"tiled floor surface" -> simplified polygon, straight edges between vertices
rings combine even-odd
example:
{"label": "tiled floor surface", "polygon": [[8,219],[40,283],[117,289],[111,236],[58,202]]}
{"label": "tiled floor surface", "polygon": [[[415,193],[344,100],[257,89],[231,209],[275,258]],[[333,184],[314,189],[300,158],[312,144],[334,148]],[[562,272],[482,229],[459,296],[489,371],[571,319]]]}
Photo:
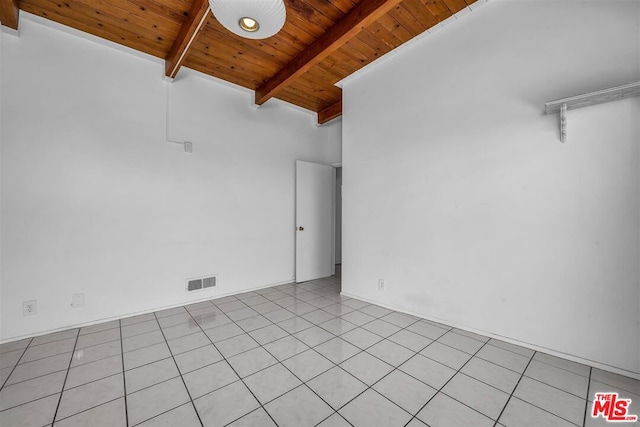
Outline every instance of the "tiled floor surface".
{"label": "tiled floor surface", "polygon": [[640,414],[640,382],[635,380],[443,325],[423,320],[340,295],[340,277],[333,277],[296,285],[290,284],[0,345],[0,426],[29,426],[215,426],[386,426],[540,426],[607,425],[601,418],[594,420],[586,413],[588,401],[596,391],[617,391],[634,402],[630,413]]}

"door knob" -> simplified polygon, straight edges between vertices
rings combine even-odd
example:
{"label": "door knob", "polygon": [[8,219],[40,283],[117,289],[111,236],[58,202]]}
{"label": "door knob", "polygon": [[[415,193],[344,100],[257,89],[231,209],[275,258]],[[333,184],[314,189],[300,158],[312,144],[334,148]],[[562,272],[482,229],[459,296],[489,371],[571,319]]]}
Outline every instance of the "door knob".
{"label": "door knob", "polygon": [[304,227],[300,226],[298,228],[299,231],[303,231],[304,229]]}

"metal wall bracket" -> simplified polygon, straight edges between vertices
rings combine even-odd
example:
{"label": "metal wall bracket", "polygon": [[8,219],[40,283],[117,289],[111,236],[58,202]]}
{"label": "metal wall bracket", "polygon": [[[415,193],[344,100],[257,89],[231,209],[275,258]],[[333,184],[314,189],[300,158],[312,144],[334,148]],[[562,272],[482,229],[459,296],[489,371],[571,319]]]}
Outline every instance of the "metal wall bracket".
{"label": "metal wall bracket", "polygon": [[636,82],[630,84],[619,86],[612,88],[548,102],[545,105],[545,114],[560,112],[560,138],[562,142],[566,142],[567,138],[567,111],[570,109],[575,109],[607,102],[636,96],[640,96],[640,82]]}
{"label": "metal wall bracket", "polygon": [[566,115],[567,113],[567,104],[563,103],[560,110],[560,134],[561,142],[566,142],[567,136],[567,119]]}

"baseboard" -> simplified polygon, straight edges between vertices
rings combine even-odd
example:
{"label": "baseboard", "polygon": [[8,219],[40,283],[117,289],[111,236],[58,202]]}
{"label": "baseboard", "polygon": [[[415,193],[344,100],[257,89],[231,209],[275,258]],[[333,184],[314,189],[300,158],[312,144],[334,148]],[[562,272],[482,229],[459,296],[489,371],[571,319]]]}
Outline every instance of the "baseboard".
{"label": "baseboard", "polygon": [[239,291],[220,294],[213,297],[209,296],[185,302],[178,303],[126,314],[81,323],[73,324],[67,326],[51,329],[36,333],[23,335],[0,340],[0,344],[16,341],[27,338],[40,336],[63,331],[70,329],[85,327],[107,322],[115,320],[119,320],[140,315],[154,312],[193,304],[234,295],[287,284],[294,283],[290,280],[251,288]]}
{"label": "baseboard", "polygon": [[396,307],[360,296],[344,292],[340,292],[343,296],[357,299],[389,309],[424,319],[444,324],[455,328],[500,340],[516,345],[562,358],[610,372],[640,380],[640,373],[627,370],[592,360],[583,358],[579,356],[562,352],[549,348],[522,341],[512,338],[458,324],[454,324],[449,321],[424,314]]}

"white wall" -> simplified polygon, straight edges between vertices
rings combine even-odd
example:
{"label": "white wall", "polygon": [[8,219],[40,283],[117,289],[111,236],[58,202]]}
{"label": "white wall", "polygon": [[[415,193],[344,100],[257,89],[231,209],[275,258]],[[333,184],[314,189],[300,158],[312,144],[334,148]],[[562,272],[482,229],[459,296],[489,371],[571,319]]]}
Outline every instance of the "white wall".
{"label": "white wall", "polygon": [[340,159],[332,164],[335,165],[341,163],[342,155],[342,117],[335,119],[324,125],[321,126],[327,129],[326,136],[329,143],[329,151],[328,156],[332,159]]}
{"label": "white wall", "polygon": [[342,258],[342,168],[336,168],[336,192],[335,190],[336,201],[335,208],[336,206],[335,219],[335,263],[340,265]]}
{"label": "white wall", "polygon": [[[568,143],[560,143],[557,115],[543,115],[544,102],[640,80],[640,1],[495,1],[473,12],[377,66],[344,83],[343,150],[343,292],[463,327],[638,375],[640,371],[640,216],[639,185],[640,97],[568,112]],[[387,279],[387,291],[377,291],[378,277]]]}
{"label": "white wall", "polygon": [[[340,162],[340,151],[328,137],[340,123],[324,127],[313,126],[313,115],[272,102],[257,110],[250,106],[252,94],[185,70],[170,87],[169,137],[193,142],[194,154],[185,154],[181,146],[165,142],[165,99],[167,84],[162,81],[163,63],[53,29],[22,17],[20,37],[2,35],[1,80],[2,145],[1,150],[2,249],[0,339],[7,340],[27,334],[169,306],[291,280],[294,273],[294,199],[296,159],[328,163]],[[185,278],[217,273],[220,288],[187,294],[184,290]],[[22,301],[38,300],[38,315],[22,317]],[[86,293],[86,306],[70,308],[72,293]]]}

